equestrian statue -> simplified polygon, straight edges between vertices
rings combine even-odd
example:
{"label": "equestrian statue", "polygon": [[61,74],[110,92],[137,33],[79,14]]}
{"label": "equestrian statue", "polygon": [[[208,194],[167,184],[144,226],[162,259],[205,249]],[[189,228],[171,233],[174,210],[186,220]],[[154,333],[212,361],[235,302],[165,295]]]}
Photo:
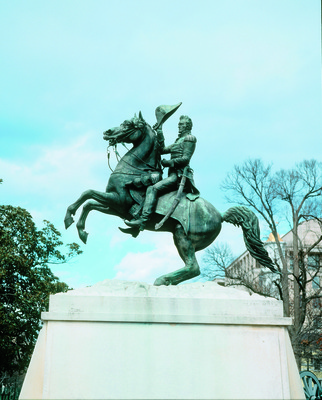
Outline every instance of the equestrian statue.
{"label": "equestrian statue", "polygon": [[[179,108],[182,102],[173,106],[161,105],[155,111],[157,122],[152,128],[144,119],[141,112],[130,119],[125,121],[118,127],[110,129],[103,133],[103,138],[115,149],[118,143],[133,145],[119,161],[115,169],[111,174],[105,192],[87,190],[68,208],[64,219],[66,230],[74,221],[73,217],[80,206],[84,204],[82,211],[76,226],[81,240],[86,243],[88,234],[85,230],[85,221],[90,211],[94,210],[122,218],[127,226],[119,230],[136,238],[142,230],[171,232],[178,252],[186,266],[176,271],[163,275],[155,280],[154,285],[175,285],[199,275],[200,271],[195,253],[209,246],[219,235],[223,221],[242,227],[246,248],[259,263],[273,272],[278,272],[260,240],[259,222],[255,214],[245,206],[230,207],[223,215],[211,204],[200,196],[194,182],[190,161],[195,149],[197,140],[192,134],[192,120],[187,116],[181,116],[178,125],[179,134],[174,144],[166,147],[162,128],[165,121]],[[163,179],[163,170],[168,166],[168,176]],[[170,154],[170,160],[160,158],[164,154]]]}

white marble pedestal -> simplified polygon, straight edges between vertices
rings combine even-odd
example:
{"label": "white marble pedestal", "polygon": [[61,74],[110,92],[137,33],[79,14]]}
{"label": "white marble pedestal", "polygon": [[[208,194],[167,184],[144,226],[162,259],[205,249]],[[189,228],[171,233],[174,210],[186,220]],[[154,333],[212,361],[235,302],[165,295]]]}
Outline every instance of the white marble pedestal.
{"label": "white marble pedestal", "polygon": [[38,340],[19,399],[254,399],[305,399],[286,327],[291,323],[290,319],[282,317],[282,305],[280,301],[268,299],[239,290],[222,287],[213,282],[189,284],[167,287],[155,287],[144,283],[107,280],[91,287],[51,296],[49,312],[43,314],[44,325]]}

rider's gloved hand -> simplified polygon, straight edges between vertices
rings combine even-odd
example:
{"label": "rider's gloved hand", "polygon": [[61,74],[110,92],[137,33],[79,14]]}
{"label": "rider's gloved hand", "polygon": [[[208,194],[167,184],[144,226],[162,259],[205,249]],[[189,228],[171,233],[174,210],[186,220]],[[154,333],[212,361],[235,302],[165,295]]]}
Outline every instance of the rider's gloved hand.
{"label": "rider's gloved hand", "polygon": [[162,159],[161,162],[162,166],[165,167],[172,167],[173,165],[172,160]]}
{"label": "rider's gloved hand", "polygon": [[158,173],[152,173],[151,176],[151,180],[152,184],[153,184],[157,183],[160,179],[160,174]]}
{"label": "rider's gloved hand", "polygon": [[161,124],[158,128],[158,123],[157,123],[153,125],[153,129],[159,134],[162,134],[163,133],[162,129],[162,125]]}

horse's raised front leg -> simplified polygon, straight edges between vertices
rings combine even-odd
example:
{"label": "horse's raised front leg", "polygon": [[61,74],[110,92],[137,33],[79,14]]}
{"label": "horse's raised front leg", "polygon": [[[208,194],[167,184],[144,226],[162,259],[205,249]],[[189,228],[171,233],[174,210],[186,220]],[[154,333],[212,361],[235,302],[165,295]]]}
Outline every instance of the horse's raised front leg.
{"label": "horse's raised front leg", "polygon": [[101,212],[106,214],[115,215],[115,211],[109,207],[101,204],[94,200],[90,200],[85,203],[81,214],[76,226],[77,226],[78,233],[81,240],[86,244],[88,234],[85,230],[85,225],[86,219],[90,211],[94,211],[93,210]]}
{"label": "horse's raised front leg", "polygon": [[162,285],[176,285],[186,280],[190,279],[199,275],[200,273],[199,265],[195,256],[195,249],[190,238],[186,234],[182,226],[179,223],[175,228],[173,235],[174,241],[180,256],[185,263],[185,267],[180,269],[176,271],[162,276],[156,279],[155,283],[153,284],[157,286]]}
{"label": "horse's raised front leg", "polygon": [[66,230],[74,221],[73,216],[74,216],[78,208],[86,201],[90,199],[94,199],[101,204],[109,206],[111,202],[116,204],[117,200],[115,195],[110,193],[93,190],[88,190],[83,192],[81,196],[72,204],[67,208],[66,214],[64,220]]}
{"label": "horse's raised front leg", "polygon": [[77,210],[84,202],[90,198],[91,198],[91,194],[92,190],[88,190],[84,192],[83,192],[79,198],[73,203],[68,207],[64,218],[65,228],[67,229],[71,226],[74,221],[73,215],[74,216]]}

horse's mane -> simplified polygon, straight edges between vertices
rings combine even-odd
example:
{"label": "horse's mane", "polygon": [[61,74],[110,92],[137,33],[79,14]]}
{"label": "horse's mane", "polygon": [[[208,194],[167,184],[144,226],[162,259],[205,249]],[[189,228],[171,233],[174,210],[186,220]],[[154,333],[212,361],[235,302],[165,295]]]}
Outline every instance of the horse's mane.
{"label": "horse's mane", "polygon": [[119,173],[133,175],[139,175],[148,171],[160,169],[159,164],[160,156],[157,151],[157,137],[151,126],[146,121],[135,116],[131,120],[127,120],[123,123],[127,125],[130,131],[129,136],[139,130],[143,133],[140,139],[133,143],[133,147],[129,149],[124,145],[127,150],[126,154],[122,157],[115,168],[114,173]]}

